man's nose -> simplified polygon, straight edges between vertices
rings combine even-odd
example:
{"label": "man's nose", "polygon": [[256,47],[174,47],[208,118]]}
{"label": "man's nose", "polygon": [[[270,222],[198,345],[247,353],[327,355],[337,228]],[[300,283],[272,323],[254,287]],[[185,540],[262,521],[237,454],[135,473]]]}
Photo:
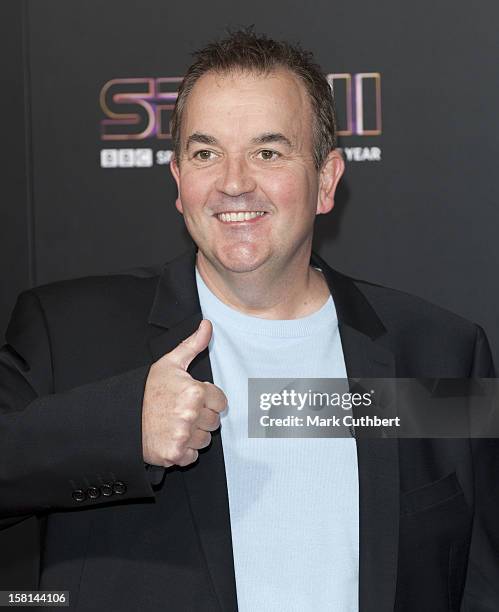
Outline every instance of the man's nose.
{"label": "man's nose", "polygon": [[220,170],[220,174],[217,179],[216,188],[220,191],[231,196],[237,196],[254,190],[256,186],[256,182],[246,159],[242,156],[230,158],[228,156],[224,161]]}

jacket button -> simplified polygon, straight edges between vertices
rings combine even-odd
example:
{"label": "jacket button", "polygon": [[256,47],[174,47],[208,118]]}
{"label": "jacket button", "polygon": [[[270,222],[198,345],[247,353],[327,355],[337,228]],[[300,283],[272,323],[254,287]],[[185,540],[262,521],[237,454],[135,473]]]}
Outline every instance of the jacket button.
{"label": "jacket button", "polygon": [[100,489],[103,496],[107,497],[113,495],[113,489],[111,485],[112,484],[106,483],[102,485],[101,485]]}
{"label": "jacket button", "polygon": [[81,502],[85,500],[86,498],[86,493],[81,489],[77,489],[73,491],[72,495],[73,499],[77,502]]}
{"label": "jacket button", "polygon": [[95,499],[99,497],[101,493],[99,489],[96,487],[89,487],[86,492],[89,498],[91,499]]}
{"label": "jacket button", "polygon": [[126,493],[127,489],[127,488],[124,482],[120,481],[117,481],[113,483],[113,492],[119,495]]}

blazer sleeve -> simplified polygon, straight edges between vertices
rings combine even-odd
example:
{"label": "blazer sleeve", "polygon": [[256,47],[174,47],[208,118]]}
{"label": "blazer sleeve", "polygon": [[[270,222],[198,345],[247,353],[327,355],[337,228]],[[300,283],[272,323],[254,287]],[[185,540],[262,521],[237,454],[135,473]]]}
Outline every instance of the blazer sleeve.
{"label": "blazer sleeve", "polygon": [[[499,439],[471,439],[471,445],[474,479],[474,495],[475,501],[472,537],[468,565],[468,571],[462,603],[461,612],[491,612],[499,610],[499,443]],[[478,327],[477,331],[471,377],[476,378],[487,378],[496,376],[488,340],[482,328]]]}
{"label": "blazer sleeve", "polygon": [[5,528],[30,516],[53,510],[88,508],[111,502],[155,497],[144,466],[142,452],[142,402],[144,389],[150,365],[146,365],[109,378],[74,388],[64,393],[54,393],[50,341],[43,311],[36,293],[28,289],[18,297],[6,334],[7,343],[0,349],[0,528]]}

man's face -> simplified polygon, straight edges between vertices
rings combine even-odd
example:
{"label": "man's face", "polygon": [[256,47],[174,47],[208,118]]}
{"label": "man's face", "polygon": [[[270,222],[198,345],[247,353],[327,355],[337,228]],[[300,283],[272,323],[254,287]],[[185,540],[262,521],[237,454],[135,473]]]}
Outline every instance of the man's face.
{"label": "man's face", "polygon": [[279,268],[294,257],[310,249],[315,215],[329,211],[333,205],[334,191],[343,171],[343,160],[338,153],[332,152],[320,173],[314,168],[313,151],[312,110],[304,85],[289,70],[280,70],[265,76],[244,72],[229,74],[206,73],[197,81],[188,97],[182,119],[180,161],[172,160],[171,169],[178,186],[177,208],[184,216],[187,229],[202,254],[214,267],[235,272],[250,272],[263,266]]}

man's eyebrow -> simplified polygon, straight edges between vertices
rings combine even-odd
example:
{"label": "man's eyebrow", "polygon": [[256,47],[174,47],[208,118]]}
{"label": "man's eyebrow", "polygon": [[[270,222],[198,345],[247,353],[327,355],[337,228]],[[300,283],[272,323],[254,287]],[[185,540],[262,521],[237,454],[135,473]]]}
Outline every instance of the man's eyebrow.
{"label": "man's eyebrow", "polygon": [[[277,132],[266,132],[250,140],[252,145],[258,145],[274,143],[280,143],[292,148],[293,146],[289,139],[281,133]],[[207,134],[196,132],[189,136],[186,142],[186,150],[194,143],[212,146],[218,145],[218,142],[216,138]]]}
{"label": "man's eyebrow", "polygon": [[274,143],[280,143],[292,148],[293,146],[290,140],[285,136],[281,133],[267,132],[257,137],[253,138],[251,142],[256,145]]}
{"label": "man's eyebrow", "polygon": [[218,142],[216,138],[212,136],[203,133],[195,132],[189,136],[186,142],[186,149],[188,149],[190,145],[195,143],[209,145],[214,146],[218,144]]}

